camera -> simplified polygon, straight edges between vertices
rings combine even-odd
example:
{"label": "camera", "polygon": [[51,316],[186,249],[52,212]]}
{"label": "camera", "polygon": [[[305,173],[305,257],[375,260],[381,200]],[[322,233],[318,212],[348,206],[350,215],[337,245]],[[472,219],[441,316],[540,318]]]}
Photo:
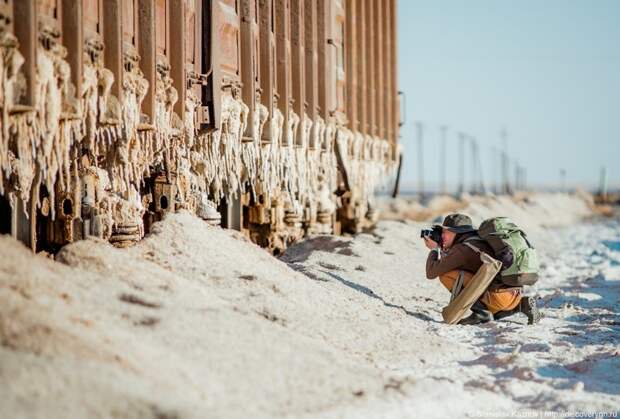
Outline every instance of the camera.
{"label": "camera", "polygon": [[421,230],[421,232],[420,237],[423,238],[427,237],[434,241],[438,244],[441,245],[442,237],[442,227],[440,226],[433,226],[432,229],[425,229]]}

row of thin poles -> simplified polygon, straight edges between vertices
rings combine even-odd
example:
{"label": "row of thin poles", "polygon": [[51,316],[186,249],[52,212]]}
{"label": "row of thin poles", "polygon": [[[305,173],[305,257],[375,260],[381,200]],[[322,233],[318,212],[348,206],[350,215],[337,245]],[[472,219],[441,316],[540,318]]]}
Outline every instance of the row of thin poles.
{"label": "row of thin poles", "polygon": [[[497,194],[508,194],[527,189],[527,171],[525,167],[521,166],[517,160],[509,156],[508,149],[507,131],[503,129],[500,133],[501,147],[491,147],[493,174],[493,181],[487,184],[480,156],[481,146],[477,139],[473,136],[461,131],[457,132],[459,158],[458,173],[459,177],[455,194],[459,196],[465,193],[476,194],[483,194],[490,192]],[[439,164],[439,184],[438,193],[447,194],[447,159],[448,151],[447,146],[449,129],[447,125],[440,125],[439,150],[442,163]],[[418,193],[423,196],[427,191],[425,186],[424,145],[425,126],[423,122],[416,122],[417,139],[418,175]],[[470,164],[470,183],[466,186],[466,154],[469,154]],[[514,170],[512,177],[510,173],[511,165]],[[491,185],[490,190],[484,185]]]}

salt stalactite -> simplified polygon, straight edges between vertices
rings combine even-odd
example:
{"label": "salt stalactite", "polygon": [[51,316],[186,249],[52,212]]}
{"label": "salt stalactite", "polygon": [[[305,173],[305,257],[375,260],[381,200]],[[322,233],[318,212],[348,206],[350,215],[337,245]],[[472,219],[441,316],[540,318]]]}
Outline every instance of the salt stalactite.
{"label": "salt stalactite", "polygon": [[173,137],[178,137],[181,133],[175,131],[173,124],[174,106],[178,100],[178,93],[173,86],[173,80],[169,77],[170,69],[169,63],[162,59],[158,59],[157,66],[157,74],[155,90],[155,110],[154,121],[155,131],[154,135],[155,143],[153,153],[154,161],[149,162],[153,166],[161,165],[165,168],[168,180],[172,179],[170,175],[174,158],[173,154],[177,151],[172,146]]}
{"label": "salt stalactite", "polygon": [[198,191],[203,192],[207,192],[214,179],[215,173],[215,163],[209,159],[209,155],[210,145],[212,141],[211,135],[205,134],[200,134],[195,137],[193,147],[189,154],[189,158],[191,166],[192,173],[195,173],[195,186]]}
{"label": "salt stalactite", "polygon": [[[148,88],[148,83],[138,68],[137,63],[138,58],[129,54],[125,56],[126,69],[123,78],[124,99],[122,104],[110,93],[114,78],[112,73],[103,67],[102,58],[103,45],[96,39],[88,39],[86,43],[83,86],[83,133],[82,148],[86,153],[87,160],[82,159],[80,174],[83,191],[82,206],[85,213],[85,232],[111,241],[115,246],[126,246],[139,240],[144,234],[142,219],[145,210],[143,202],[138,191],[151,160],[147,153],[151,148],[149,130],[140,135],[141,117],[140,107]],[[100,162],[103,166],[98,168]]]}
{"label": "salt stalactite", "polygon": [[[71,188],[71,168],[72,160],[70,151],[74,142],[80,142],[82,135],[82,122],[79,116],[79,105],[74,95],[75,89],[70,82],[70,68],[65,59],[67,52],[65,48],[57,42],[55,32],[47,27],[44,19],[40,23],[40,32],[44,35],[37,49],[37,74],[35,86],[35,94],[37,106],[37,123],[40,136],[37,140],[36,149],[36,170],[40,171],[36,176],[46,187],[49,196],[51,212],[51,218],[55,219],[55,187],[58,179],[61,191],[69,192]],[[36,198],[34,204],[39,207],[38,194],[35,194]],[[25,139],[18,137],[16,141],[20,142]]]}
{"label": "salt stalactite", "polygon": [[326,123],[321,136],[318,191],[318,211],[326,214],[330,214],[336,211],[336,205],[333,193],[337,186],[337,163],[333,148],[336,132],[336,126],[332,123]]}
{"label": "salt stalactite", "polygon": [[322,180],[319,168],[322,149],[322,139],[324,138],[325,126],[324,120],[320,117],[317,117],[312,130],[310,141],[311,146],[309,152],[308,166],[307,167],[309,183],[312,192],[318,192],[319,182]]}
{"label": "salt stalactite", "polygon": [[347,151],[344,163],[346,167],[351,188],[351,202],[355,205],[364,205],[368,204],[372,207],[374,203],[374,194],[377,189],[386,178],[391,162],[391,147],[388,141],[375,137],[367,135],[365,136],[358,132],[352,132],[343,128],[339,128],[336,140],[342,149],[346,149]]}
{"label": "salt stalactite", "polygon": [[[25,88],[25,80],[20,71],[25,59],[19,52],[17,39],[3,27],[0,31],[0,106],[2,110],[0,121],[0,194],[4,195],[9,191],[14,191],[14,185],[8,184],[12,173],[16,170],[14,163],[16,156],[10,149],[11,139],[15,136],[10,132],[18,126],[25,128],[29,125],[15,120],[24,118],[12,116],[10,112],[18,102]],[[24,199],[25,191],[20,190],[20,197]],[[29,138],[34,138],[35,133],[29,133]]]}
{"label": "salt stalactite", "polygon": [[296,163],[294,145],[296,144],[297,130],[300,119],[296,113],[291,110],[289,111],[288,126],[283,134],[285,139],[284,143],[279,149],[280,154],[279,163],[281,167],[281,178],[285,189],[288,194],[289,201],[293,204],[296,199],[298,191],[299,179],[300,175],[299,171],[299,167]]}
{"label": "salt stalactite", "polygon": [[195,123],[197,110],[200,105],[200,100],[190,89],[187,96],[185,109],[184,132],[180,145],[176,150],[175,168],[177,192],[180,206],[195,213],[210,223],[217,224],[221,218],[214,202],[208,200],[208,186],[213,180],[217,165],[207,159],[207,145],[210,140],[208,134],[198,134]]}
{"label": "salt stalactite", "polygon": [[236,108],[238,112],[231,120],[232,123],[229,126],[229,132],[232,137],[231,139],[235,144],[236,153],[235,154],[235,170],[238,182],[237,189],[231,192],[235,195],[241,190],[241,185],[247,180],[244,176],[242,153],[243,134],[246,130],[248,122],[249,107],[241,100],[241,93],[239,88],[233,88],[233,97],[238,106]]}
{"label": "salt stalactite", "polygon": [[256,196],[255,186],[258,180],[259,170],[258,164],[260,149],[260,141],[264,127],[269,115],[266,107],[257,101],[256,104],[256,111],[252,114],[252,118],[249,122],[252,126],[252,130],[253,136],[250,141],[243,141],[241,149],[241,159],[246,175],[245,180],[249,183],[252,194]]}
{"label": "salt stalactite", "polygon": [[350,177],[349,181],[356,187],[356,193],[359,193],[360,185],[360,180],[363,175],[363,153],[364,137],[361,133],[357,132],[348,134],[344,140],[348,146],[347,158],[349,165],[349,173]]}
{"label": "salt stalactite", "polygon": [[324,180],[320,170],[322,147],[322,139],[324,135],[325,127],[324,121],[321,117],[317,117],[317,120],[312,124],[308,139],[308,146],[306,170],[306,174],[308,193],[308,202],[307,204],[313,212],[319,209],[319,196],[320,186]]}
{"label": "salt stalactite", "polygon": [[113,73],[104,67],[102,57],[103,45],[98,38],[93,37],[85,42],[87,54],[86,53],[83,68],[82,95],[83,109],[82,113],[84,138],[82,140],[83,149],[87,150],[91,162],[96,165],[98,156],[103,155],[119,141],[123,135],[122,126],[122,112],[118,99],[111,94],[111,88],[114,81]]}
{"label": "salt stalactite", "polygon": [[97,144],[96,144],[98,125],[98,96],[99,81],[97,75],[97,70],[95,66],[90,63],[86,62],[83,67],[83,80],[82,84],[83,94],[83,113],[84,131],[85,137],[81,140],[85,147],[93,157],[97,155]]}
{"label": "salt stalactite", "polygon": [[281,143],[282,129],[284,119],[280,110],[274,107],[273,114],[269,120],[270,142],[261,144],[259,170],[259,179],[257,192],[264,195],[267,203],[278,196],[281,191],[282,168],[280,164],[280,159],[279,148]]}
{"label": "salt stalactite", "polygon": [[176,169],[176,185],[181,205],[186,209],[195,210],[196,203],[191,201],[196,201],[195,195],[197,194],[201,186],[198,181],[196,174],[192,173],[192,153],[198,140],[197,135],[196,118],[197,110],[200,105],[200,99],[196,97],[192,89],[188,89],[185,105],[184,133],[182,137],[182,146],[177,150]]}
{"label": "salt stalactite", "polygon": [[226,196],[236,196],[240,189],[242,164],[241,157],[241,143],[247,117],[248,108],[238,97],[238,92],[234,88],[232,96],[227,94],[222,95],[221,116],[221,122],[220,129],[212,134],[207,158],[212,165],[211,169],[213,176],[210,189],[217,201]]}
{"label": "salt stalactite", "polygon": [[333,148],[336,134],[336,126],[332,123],[327,123],[325,130],[325,135],[321,157],[321,168],[324,173],[324,181],[333,192],[337,186],[337,163]]}
{"label": "salt stalactite", "polygon": [[130,70],[126,70],[123,75],[123,101],[121,106],[122,124],[122,136],[114,143],[110,144],[106,158],[108,172],[110,176],[113,190],[119,193],[128,193],[131,181],[139,185],[144,174],[153,160],[153,137],[146,133],[141,136],[138,131],[141,125],[141,105],[149,88],[148,82],[137,66],[137,57],[131,57],[136,61]]}
{"label": "salt stalactite", "polygon": [[373,168],[373,149],[375,141],[374,136],[366,135],[363,140],[361,154],[359,160],[359,166],[360,170],[359,177],[357,181],[359,186],[360,199],[367,203],[368,199],[368,189],[372,188]]}
{"label": "salt stalactite", "polygon": [[298,199],[302,207],[305,207],[309,197],[309,193],[310,189],[309,184],[308,163],[311,157],[308,147],[308,142],[312,127],[312,120],[304,113],[299,130],[297,143],[295,147],[295,163],[298,173],[296,186]]}

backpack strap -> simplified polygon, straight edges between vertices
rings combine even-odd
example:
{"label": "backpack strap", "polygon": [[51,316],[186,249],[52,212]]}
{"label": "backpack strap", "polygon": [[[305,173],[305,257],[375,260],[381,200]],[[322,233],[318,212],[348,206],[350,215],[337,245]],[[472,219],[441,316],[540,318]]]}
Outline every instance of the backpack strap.
{"label": "backpack strap", "polygon": [[478,254],[483,253],[479,248],[466,241],[464,241],[463,244],[467,246],[473,250]]}
{"label": "backpack strap", "polygon": [[463,241],[462,243],[467,246],[473,250],[478,254],[483,253],[478,247],[473,245],[469,242],[476,241],[484,241],[482,238],[476,235],[468,238]]}
{"label": "backpack strap", "polygon": [[534,247],[530,242],[527,237],[526,233],[522,230],[519,230],[522,236],[529,248],[534,249]]}
{"label": "backpack strap", "polygon": [[499,259],[496,259],[495,255],[490,255],[486,252],[483,251],[479,248],[469,243],[469,241],[478,240],[483,240],[478,237],[473,237],[463,241],[463,244],[467,246],[481,256],[484,254],[496,261]]}

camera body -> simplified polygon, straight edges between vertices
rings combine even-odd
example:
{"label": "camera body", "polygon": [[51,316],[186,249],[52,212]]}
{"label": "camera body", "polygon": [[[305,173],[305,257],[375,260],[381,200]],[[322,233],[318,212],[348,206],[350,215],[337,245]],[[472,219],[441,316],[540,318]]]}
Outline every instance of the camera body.
{"label": "camera body", "polygon": [[420,237],[423,238],[427,237],[434,241],[441,246],[442,238],[442,227],[440,226],[433,226],[432,229],[425,229],[421,230],[421,232]]}

